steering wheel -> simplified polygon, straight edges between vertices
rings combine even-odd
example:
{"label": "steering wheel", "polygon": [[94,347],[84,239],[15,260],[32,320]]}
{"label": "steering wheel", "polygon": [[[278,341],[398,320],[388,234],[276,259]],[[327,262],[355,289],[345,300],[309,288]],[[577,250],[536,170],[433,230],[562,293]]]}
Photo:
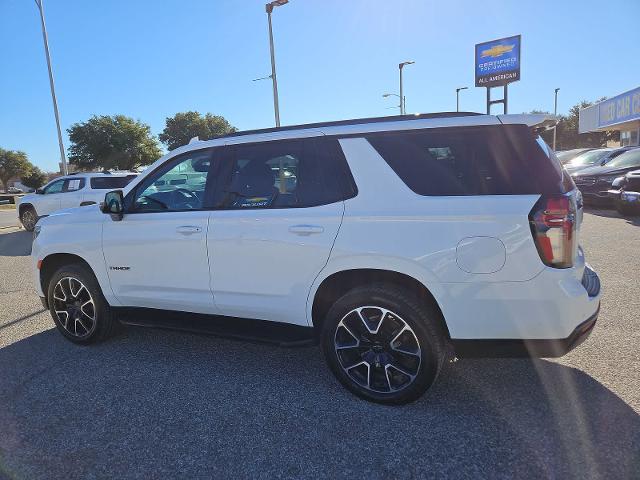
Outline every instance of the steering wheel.
{"label": "steering wheel", "polygon": [[[187,189],[183,188],[178,188],[172,191],[179,194],[183,197],[184,204],[190,208],[197,208],[200,201],[199,197],[193,192]],[[195,200],[196,204],[194,204],[190,201]]]}

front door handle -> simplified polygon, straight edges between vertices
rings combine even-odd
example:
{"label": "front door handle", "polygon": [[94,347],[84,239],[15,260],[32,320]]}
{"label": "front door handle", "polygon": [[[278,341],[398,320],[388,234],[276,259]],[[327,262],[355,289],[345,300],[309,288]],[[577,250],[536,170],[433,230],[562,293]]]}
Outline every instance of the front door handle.
{"label": "front door handle", "polygon": [[313,225],[308,225],[294,225],[289,227],[289,232],[299,235],[306,236],[313,234],[317,234],[322,233],[325,229],[321,226]]}
{"label": "front door handle", "polygon": [[202,228],[198,226],[194,226],[186,225],[184,226],[180,226],[176,228],[176,231],[181,234],[186,235],[191,235],[196,233],[200,233],[202,230]]}

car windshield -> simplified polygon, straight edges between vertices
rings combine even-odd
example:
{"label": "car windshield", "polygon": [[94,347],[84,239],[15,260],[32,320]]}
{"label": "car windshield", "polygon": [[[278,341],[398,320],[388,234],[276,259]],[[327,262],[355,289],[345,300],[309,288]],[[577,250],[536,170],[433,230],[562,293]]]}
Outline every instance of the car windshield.
{"label": "car windshield", "polygon": [[569,167],[589,166],[593,165],[597,165],[613,150],[607,149],[599,149],[597,150],[592,150],[581,154],[573,158],[568,164]]}
{"label": "car windshield", "polygon": [[640,166],[640,149],[635,149],[624,153],[620,155],[613,160],[606,165],[612,167],[619,167],[619,168]]}

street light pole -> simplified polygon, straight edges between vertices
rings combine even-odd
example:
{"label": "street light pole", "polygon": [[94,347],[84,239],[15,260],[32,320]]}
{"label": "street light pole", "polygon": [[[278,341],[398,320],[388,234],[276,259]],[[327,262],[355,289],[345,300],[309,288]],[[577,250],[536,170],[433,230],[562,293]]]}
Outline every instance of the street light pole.
{"label": "street light pole", "polygon": [[400,108],[400,115],[406,114],[404,106],[403,83],[403,70],[404,66],[416,63],[413,61],[406,61],[399,64],[399,86]]}
{"label": "street light pole", "polygon": [[68,168],[63,143],[60,122],[59,114],[55,90],[55,86],[50,57],[48,42],[48,37],[46,29],[43,3],[43,0],[34,0],[39,11],[41,19],[41,24],[45,51],[47,63],[54,112],[56,123],[58,140],[63,173],[64,175],[68,175]]}
{"label": "street light pole", "polygon": [[288,3],[288,0],[275,0],[265,5],[268,18],[268,24],[270,47],[271,69],[271,76],[273,88],[273,97],[275,121],[276,127],[280,127],[279,102],[277,83],[275,60],[274,43],[272,29],[272,20],[271,15],[274,8]]}
{"label": "street light pole", "polygon": [[[554,116],[558,116],[557,115],[558,91],[561,89],[556,87],[555,91],[554,108]],[[556,147],[556,143],[557,123],[557,118],[554,126],[553,135],[553,150],[555,151]]]}
{"label": "street light pole", "polygon": [[456,88],[456,112],[459,112],[459,92],[462,90],[468,89],[468,87],[458,87],[460,88]]}

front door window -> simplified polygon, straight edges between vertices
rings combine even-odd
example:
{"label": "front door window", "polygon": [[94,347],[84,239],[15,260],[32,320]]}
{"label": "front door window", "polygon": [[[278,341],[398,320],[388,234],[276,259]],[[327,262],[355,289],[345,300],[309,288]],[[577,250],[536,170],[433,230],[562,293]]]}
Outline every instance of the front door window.
{"label": "front door window", "polygon": [[63,186],[65,181],[66,180],[63,179],[55,181],[44,188],[43,194],[50,194],[61,193],[63,189]]}
{"label": "front door window", "polygon": [[178,158],[142,181],[136,192],[133,203],[133,211],[144,212],[201,210],[204,204],[205,190],[210,166],[211,150],[190,152]]}

